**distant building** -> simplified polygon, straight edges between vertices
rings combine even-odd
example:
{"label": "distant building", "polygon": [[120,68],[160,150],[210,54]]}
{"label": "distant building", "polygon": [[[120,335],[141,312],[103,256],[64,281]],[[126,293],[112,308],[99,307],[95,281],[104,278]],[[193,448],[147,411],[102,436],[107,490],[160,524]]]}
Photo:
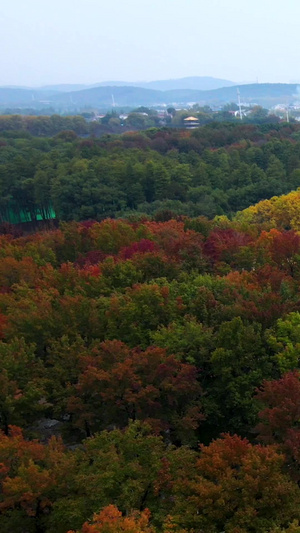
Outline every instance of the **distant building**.
{"label": "distant building", "polygon": [[184,119],[184,124],[186,129],[194,129],[199,127],[199,120],[195,117],[191,116]]}

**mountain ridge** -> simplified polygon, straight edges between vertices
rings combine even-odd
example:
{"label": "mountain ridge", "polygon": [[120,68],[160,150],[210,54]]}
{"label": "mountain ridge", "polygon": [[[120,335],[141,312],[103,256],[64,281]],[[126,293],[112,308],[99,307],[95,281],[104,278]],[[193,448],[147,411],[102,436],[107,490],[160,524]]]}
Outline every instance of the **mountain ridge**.
{"label": "mountain ridge", "polygon": [[42,91],[49,91],[68,92],[79,91],[99,87],[109,86],[136,87],[160,90],[185,89],[208,90],[224,87],[236,85],[236,82],[224,79],[206,76],[190,76],[188,77],[167,79],[165,80],[155,80],[147,82],[141,80],[132,82],[126,81],[113,80],[87,84],[72,84],[68,83],[54,84],[49,84],[37,87],[31,87],[13,85],[1,86],[1,88],[24,89]]}
{"label": "mountain ridge", "polygon": [[163,105],[186,105],[192,103],[215,105],[220,105],[237,100],[237,89],[240,89],[241,100],[250,103],[258,103],[270,106],[280,102],[299,100],[298,84],[269,83],[261,84],[236,85],[209,90],[177,89],[163,91],[135,86],[101,86],[66,92],[60,92],[52,90],[41,90],[14,88],[0,88],[0,104],[2,108],[13,106],[40,108],[50,106],[58,110],[82,109],[87,107],[108,109],[115,106],[122,107],[134,107],[142,105],[148,106]]}

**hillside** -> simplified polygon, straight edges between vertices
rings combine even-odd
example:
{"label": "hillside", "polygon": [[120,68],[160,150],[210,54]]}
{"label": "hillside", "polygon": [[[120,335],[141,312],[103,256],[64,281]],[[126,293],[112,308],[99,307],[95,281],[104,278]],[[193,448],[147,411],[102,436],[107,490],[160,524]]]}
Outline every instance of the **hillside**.
{"label": "hillside", "polygon": [[28,87],[8,86],[3,88],[9,88],[35,90],[42,91],[49,91],[68,92],[92,88],[104,86],[131,86],[151,89],[162,90],[186,89],[209,90],[234,85],[236,84],[231,81],[212,77],[198,76],[194,76],[192,77],[188,77],[176,79],[156,80],[147,82],[137,81],[133,82],[123,81],[106,81],[90,84],[58,84],[46,85],[39,87]]}
{"label": "hillside", "polygon": [[[101,86],[90,88],[70,91],[66,90],[62,91],[48,89],[44,90],[38,90],[11,88],[0,88],[0,107],[4,108],[11,106],[30,107],[37,108],[51,106],[58,110],[82,109],[86,107],[111,108],[113,100],[112,94],[116,105],[133,107],[141,105],[149,106],[162,105],[185,105],[191,102],[197,102],[201,104],[210,104],[223,105],[228,102],[237,100],[237,85],[209,90],[199,90],[183,88],[168,90],[159,90],[151,88],[128,86]],[[288,101],[298,100],[298,84],[249,84],[239,86],[242,101],[260,103],[267,106]],[[190,78],[188,85],[194,85]],[[166,82],[165,87],[170,86]],[[185,83],[180,81],[180,85]]]}
{"label": "hillside", "polygon": [[118,87],[106,86],[104,87],[98,87],[77,91],[56,94],[52,100],[55,105],[63,106],[73,104],[76,106],[83,106],[109,107],[111,108],[113,104],[112,98],[112,94],[117,105],[121,106],[144,105],[150,105],[159,104],[162,100],[162,93],[154,90],[135,87]]}
{"label": "hillside", "polygon": [[26,106],[26,107],[30,106],[34,107],[46,100],[51,99],[56,92],[55,90],[50,89],[46,91],[40,90],[20,88],[6,88],[0,87],[0,107],[20,106],[21,107]]}
{"label": "hillside", "polygon": [[228,80],[220,79],[211,77],[197,76],[192,77],[188,77],[176,79],[157,80],[148,82],[130,82],[130,83],[121,81],[113,82],[104,82],[94,85],[101,86],[132,86],[163,91],[183,89],[196,90],[210,90],[230,86],[236,85],[235,83]]}
{"label": "hillside", "polygon": [[[292,99],[296,100],[299,99],[298,88],[297,84],[267,83],[261,84],[255,83],[257,84],[248,84],[239,86],[242,101],[248,101],[250,102],[254,100],[257,102],[266,101],[272,101],[276,100],[277,104],[282,99],[288,98],[288,100]],[[218,101],[228,102],[229,101],[236,101],[236,96],[237,86],[232,87],[227,87],[210,91],[203,91],[199,96],[200,100],[202,95],[203,101],[207,102]]]}
{"label": "hillside", "polygon": [[[112,94],[115,101],[118,106],[125,106],[169,104],[187,104],[191,102],[197,102],[203,104],[222,104],[237,100],[237,87],[233,86],[204,91],[188,89],[176,89],[163,91],[146,89],[137,87],[101,87],[68,93],[55,95],[52,102],[58,105],[67,105],[71,103],[78,106],[82,106],[87,105],[109,107],[112,105]],[[284,99],[297,99],[297,84],[249,84],[240,87],[242,101],[267,102],[273,103]]]}

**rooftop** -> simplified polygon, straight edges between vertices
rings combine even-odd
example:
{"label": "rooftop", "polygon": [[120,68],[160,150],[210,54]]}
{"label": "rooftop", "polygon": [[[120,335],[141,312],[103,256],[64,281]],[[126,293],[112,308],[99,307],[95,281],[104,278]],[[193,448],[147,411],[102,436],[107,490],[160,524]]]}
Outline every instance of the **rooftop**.
{"label": "rooftop", "polygon": [[199,120],[195,117],[192,116],[185,118],[184,121],[197,121]]}

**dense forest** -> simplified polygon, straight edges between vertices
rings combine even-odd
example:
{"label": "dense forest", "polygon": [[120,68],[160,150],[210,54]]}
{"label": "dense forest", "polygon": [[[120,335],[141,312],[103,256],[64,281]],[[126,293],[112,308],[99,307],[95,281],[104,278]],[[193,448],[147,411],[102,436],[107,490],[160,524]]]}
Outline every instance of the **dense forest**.
{"label": "dense forest", "polygon": [[[232,220],[223,215],[214,218],[178,216],[166,221],[144,219],[62,222],[58,229],[25,236],[2,235],[0,253],[0,525],[1,533],[222,533],[300,533],[300,468],[299,445],[300,372],[299,365],[300,327],[300,191],[288,195],[265,200],[237,214]],[[282,151],[298,144],[291,142],[272,140],[253,150],[262,155],[266,146],[275,153],[268,157],[283,160]],[[231,152],[214,150],[211,158],[231,159]],[[88,143],[86,155],[103,147]],[[67,148],[64,139],[61,151],[56,148],[60,158]],[[68,145],[69,151],[78,150],[77,141]],[[233,149],[236,157],[245,150],[237,147]],[[144,152],[135,148],[130,153]]]}
{"label": "dense forest", "polygon": [[[0,532],[8,533],[300,533],[300,188],[300,124],[211,124],[195,130],[153,129],[96,139],[77,130],[70,117],[70,130],[37,133],[11,128],[0,133],[0,200],[1,228],[0,243]],[[58,227],[29,233],[7,222],[53,218],[55,212]]]}
{"label": "dense forest", "polygon": [[205,216],[212,218],[217,215],[231,215],[261,200],[286,193],[300,186],[300,124],[265,124],[257,125],[213,123],[192,131],[153,128],[142,132],[129,132],[122,135],[106,135],[98,139],[84,133],[87,124],[82,117],[71,117],[66,121],[71,129],[59,131],[66,123],[64,117],[49,117],[26,117],[27,131],[14,129],[22,124],[22,117],[3,117],[0,145],[1,162],[0,167],[0,220],[4,222],[33,221],[39,218],[47,219],[55,214],[60,221],[117,218],[140,214],[164,218],[171,215]]}

